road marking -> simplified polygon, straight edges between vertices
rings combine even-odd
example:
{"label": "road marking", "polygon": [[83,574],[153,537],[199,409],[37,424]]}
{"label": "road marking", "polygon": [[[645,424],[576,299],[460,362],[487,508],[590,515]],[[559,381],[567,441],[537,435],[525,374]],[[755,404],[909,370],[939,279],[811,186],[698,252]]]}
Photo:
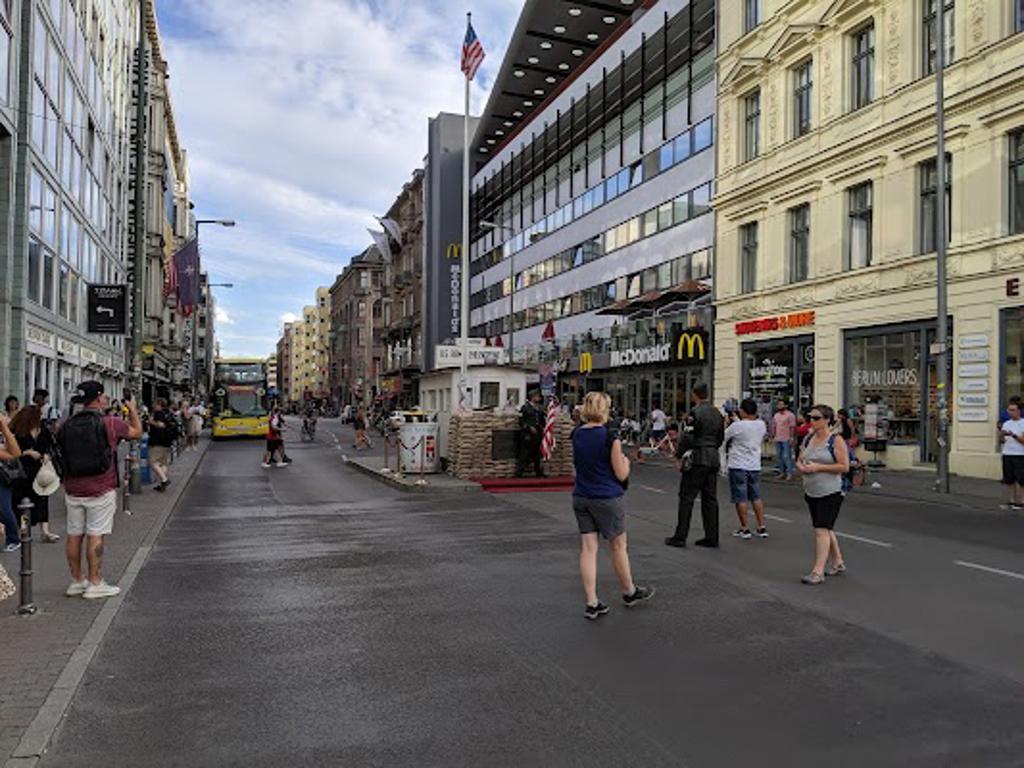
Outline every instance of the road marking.
{"label": "road marking", "polygon": [[893,548],[893,544],[868,538],[845,533],[836,532],[836,536],[841,538],[848,539],[884,548]]}
{"label": "road marking", "polygon": [[662,489],[646,485],[639,485],[638,487],[642,489],[656,493],[663,494],[667,492]]}
{"label": "road marking", "polygon": [[958,566],[964,567],[1004,576],[1024,581],[1024,574],[1014,572],[965,561],[953,561]]}
{"label": "road marking", "polygon": [[784,523],[792,523],[793,521],[787,518],[767,513],[763,516],[768,519]]}

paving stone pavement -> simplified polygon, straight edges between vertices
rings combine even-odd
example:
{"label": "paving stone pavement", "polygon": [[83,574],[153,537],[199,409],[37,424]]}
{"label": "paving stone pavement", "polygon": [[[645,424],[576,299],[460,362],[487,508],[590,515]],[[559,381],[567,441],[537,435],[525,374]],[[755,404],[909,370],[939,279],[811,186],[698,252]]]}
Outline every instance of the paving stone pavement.
{"label": "paving stone pavement", "polygon": [[[0,642],[4,651],[0,655],[0,766],[10,758],[73,654],[83,640],[106,601],[91,601],[66,598],[63,593],[69,581],[64,552],[65,515],[62,491],[50,499],[51,529],[63,537],[56,544],[43,544],[35,537],[33,548],[34,570],[34,598],[39,611],[32,617],[17,616],[18,594],[0,604]],[[113,534],[108,538],[104,561],[104,576],[110,583],[117,583],[139,548],[152,540],[163,526],[206,451],[209,442],[203,439],[198,450],[179,455],[171,468],[171,487],[162,495],[149,489],[130,499],[131,516],[118,511]],[[20,553],[0,555],[0,561],[19,587]]]}

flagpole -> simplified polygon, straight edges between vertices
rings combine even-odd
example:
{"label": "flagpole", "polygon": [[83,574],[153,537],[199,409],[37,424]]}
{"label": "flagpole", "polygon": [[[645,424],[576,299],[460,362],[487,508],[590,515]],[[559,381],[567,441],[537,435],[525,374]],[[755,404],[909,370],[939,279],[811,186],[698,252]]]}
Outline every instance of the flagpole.
{"label": "flagpole", "polygon": [[[467,383],[468,361],[469,315],[469,248],[470,156],[470,80],[468,73],[464,73],[465,79],[464,147],[463,166],[462,233],[461,264],[461,327],[460,344],[461,374],[459,403],[462,404]],[[471,23],[471,13],[467,13],[467,29]]]}

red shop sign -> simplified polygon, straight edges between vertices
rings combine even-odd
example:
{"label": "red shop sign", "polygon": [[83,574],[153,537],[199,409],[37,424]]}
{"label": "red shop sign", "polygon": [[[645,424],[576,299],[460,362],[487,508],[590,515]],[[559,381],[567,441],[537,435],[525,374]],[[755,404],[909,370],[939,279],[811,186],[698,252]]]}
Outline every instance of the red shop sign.
{"label": "red shop sign", "polygon": [[815,324],[815,311],[806,311],[792,314],[769,317],[735,323],[735,335],[744,335],[811,326]]}

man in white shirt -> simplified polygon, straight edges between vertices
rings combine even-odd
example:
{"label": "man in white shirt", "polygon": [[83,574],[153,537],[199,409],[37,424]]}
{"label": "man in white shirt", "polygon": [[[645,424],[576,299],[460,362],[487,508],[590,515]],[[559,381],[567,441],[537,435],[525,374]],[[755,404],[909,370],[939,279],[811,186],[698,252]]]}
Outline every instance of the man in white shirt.
{"label": "man in white shirt", "polygon": [[660,407],[656,407],[650,414],[651,422],[651,436],[657,444],[667,435],[667,415]]}
{"label": "man in white shirt", "polygon": [[740,419],[729,425],[725,431],[725,441],[731,500],[735,504],[740,526],[733,536],[749,541],[753,536],[747,524],[748,504],[752,505],[757,522],[756,535],[760,538],[768,538],[765,522],[764,507],[760,489],[760,476],[762,464],[762,446],[768,429],[758,413],[758,405],[753,399],[747,398],[739,406]]}
{"label": "man in white shirt", "polygon": [[1002,508],[1012,511],[1024,511],[1024,421],[1021,417],[1021,406],[1012,400],[1007,407],[1007,418],[999,427],[999,432],[1003,438],[1002,455],[1003,483],[1008,486],[1009,499],[1007,504],[1002,505]]}

